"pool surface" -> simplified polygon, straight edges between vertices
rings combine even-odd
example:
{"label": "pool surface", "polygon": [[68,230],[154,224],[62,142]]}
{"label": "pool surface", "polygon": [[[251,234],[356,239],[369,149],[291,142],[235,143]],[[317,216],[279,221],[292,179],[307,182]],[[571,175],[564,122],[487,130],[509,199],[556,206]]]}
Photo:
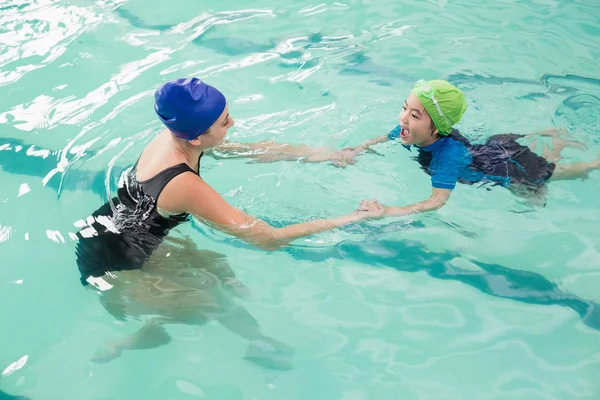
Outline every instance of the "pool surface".
{"label": "pool surface", "polygon": [[[114,194],[121,174],[162,127],[153,110],[153,92],[163,81],[194,75],[219,88],[227,96],[235,123],[229,138],[247,142],[265,140],[339,148],[353,146],[393,129],[407,93],[417,79],[446,79],[465,91],[469,108],[458,128],[473,141],[506,132],[522,133],[562,126],[587,145],[588,151],[566,150],[567,162],[592,160],[600,154],[600,6],[597,1],[522,0],[518,1],[361,1],[312,3],[308,1],[240,1],[0,0],[0,345],[0,391],[37,400],[125,399],[354,400],[388,399],[563,400],[600,399],[600,205],[600,171],[592,172],[586,180],[551,183],[546,206],[537,209],[503,189],[459,185],[443,210],[425,215],[363,223],[296,241],[289,248],[268,253],[194,222],[179,227],[178,234],[190,236],[199,248],[224,254],[235,275],[252,291],[252,298],[232,299],[256,319],[266,334],[294,349],[292,370],[276,370],[246,361],[247,341],[213,320],[199,326],[167,325],[171,343],[156,349],[128,351],[106,364],[92,363],[90,357],[108,342],[135,332],[144,322],[135,318],[117,322],[99,303],[97,293],[81,286],[74,253],[77,226]],[[430,194],[429,177],[400,145],[388,142],[347,168],[292,162],[261,164],[242,159],[203,158],[201,175],[232,204],[277,225],[350,213],[363,198],[375,198],[390,206],[417,203]]]}

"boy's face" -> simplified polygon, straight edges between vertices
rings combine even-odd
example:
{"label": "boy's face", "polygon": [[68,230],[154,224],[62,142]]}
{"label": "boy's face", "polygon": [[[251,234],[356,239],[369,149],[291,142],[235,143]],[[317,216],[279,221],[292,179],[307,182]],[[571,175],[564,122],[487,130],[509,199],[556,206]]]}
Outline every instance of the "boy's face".
{"label": "boy's face", "polygon": [[438,132],[429,115],[417,97],[412,92],[407,99],[400,114],[400,124],[402,128],[400,138],[403,145],[415,145],[419,147],[424,147],[433,143],[437,139],[435,135]]}

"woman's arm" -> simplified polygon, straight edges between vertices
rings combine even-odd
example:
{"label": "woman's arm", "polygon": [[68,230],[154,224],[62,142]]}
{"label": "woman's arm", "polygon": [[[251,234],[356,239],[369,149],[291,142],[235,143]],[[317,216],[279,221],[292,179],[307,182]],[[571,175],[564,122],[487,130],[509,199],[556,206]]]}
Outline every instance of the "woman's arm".
{"label": "woman's arm", "polygon": [[250,158],[263,163],[282,161],[292,161],[316,163],[329,161],[339,166],[343,166],[347,164],[351,164],[356,154],[354,152],[334,150],[320,147],[313,147],[305,145],[280,144],[273,141],[264,141],[252,143],[244,143],[224,141],[218,146],[208,151],[207,155],[217,159],[222,158]]}
{"label": "woman's arm", "polygon": [[295,239],[330,230],[353,223],[372,218],[377,218],[383,215],[384,209],[382,205],[373,205],[336,218],[315,220],[287,226],[282,228],[275,228],[267,223],[244,212],[230,205],[209,185],[196,175],[187,173],[180,175],[172,180],[163,191],[161,195],[161,207],[174,213],[185,212],[193,214],[201,221],[223,232],[227,233],[265,250],[275,250],[287,245]]}
{"label": "woman's arm", "polygon": [[[401,128],[398,125],[386,135],[379,136],[369,140],[356,147],[351,147],[340,150],[333,150],[325,148],[313,147],[306,145],[279,144],[271,140],[249,143],[232,142],[225,140],[219,145],[207,152],[208,155],[214,158],[252,158],[259,162],[291,161],[310,162],[314,163],[331,161],[334,165],[341,167],[356,163],[355,157],[363,151],[375,152],[370,147],[376,144],[386,142],[399,137]],[[219,154],[222,153],[224,157]]]}

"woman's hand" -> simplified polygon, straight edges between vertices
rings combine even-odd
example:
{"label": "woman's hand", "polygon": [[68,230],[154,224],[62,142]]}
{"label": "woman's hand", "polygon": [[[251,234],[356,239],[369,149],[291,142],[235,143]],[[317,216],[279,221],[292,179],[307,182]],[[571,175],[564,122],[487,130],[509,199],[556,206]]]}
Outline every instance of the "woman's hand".
{"label": "woman's hand", "polygon": [[314,163],[330,161],[334,166],[342,168],[356,163],[355,157],[359,153],[355,151],[345,150],[339,150],[319,149],[313,152],[306,157],[305,162],[310,162]]}
{"label": "woman's hand", "polygon": [[384,156],[380,153],[379,153],[370,147],[377,144],[389,141],[387,134],[383,136],[378,137],[369,140],[355,147],[348,147],[343,149],[343,151],[353,151],[358,155],[364,151],[368,153],[375,154],[380,156]]}
{"label": "woman's hand", "polygon": [[370,200],[363,200],[357,209],[354,213],[362,219],[366,220],[369,219],[377,219],[381,218],[385,215],[386,211],[386,206],[385,206],[374,199]]}

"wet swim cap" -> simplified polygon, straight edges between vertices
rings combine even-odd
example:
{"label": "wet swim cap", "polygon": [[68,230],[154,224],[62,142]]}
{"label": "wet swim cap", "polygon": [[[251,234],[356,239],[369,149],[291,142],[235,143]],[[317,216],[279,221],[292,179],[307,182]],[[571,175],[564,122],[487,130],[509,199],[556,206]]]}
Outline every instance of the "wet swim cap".
{"label": "wet swim cap", "polygon": [[440,135],[446,135],[450,133],[453,125],[459,122],[467,108],[464,94],[462,91],[446,81],[440,80],[435,80],[429,81],[419,80],[416,84],[412,91],[421,102],[427,111],[435,125]]}
{"label": "wet swim cap", "polygon": [[220,116],[225,108],[226,104],[226,99],[220,91],[196,78],[185,78],[168,82],[162,85],[155,93],[155,110],[163,124],[177,137],[188,140],[192,140],[205,133]]}

